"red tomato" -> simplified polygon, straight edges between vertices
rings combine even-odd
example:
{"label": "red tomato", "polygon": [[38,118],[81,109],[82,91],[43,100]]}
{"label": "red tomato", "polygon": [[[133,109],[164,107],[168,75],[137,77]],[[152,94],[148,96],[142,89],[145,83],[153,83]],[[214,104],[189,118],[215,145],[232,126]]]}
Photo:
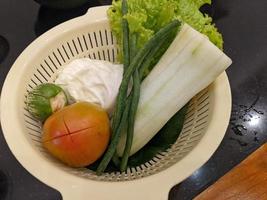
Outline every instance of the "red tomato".
{"label": "red tomato", "polygon": [[63,162],[73,167],[83,167],[91,164],[101,157],[108,145],[110,137],[110,128],[108,115],[101,107],[87,102],[80,102],[66,107],[50,116],[45,122],[43,129],[42,141],[45,148],[53,155]]}

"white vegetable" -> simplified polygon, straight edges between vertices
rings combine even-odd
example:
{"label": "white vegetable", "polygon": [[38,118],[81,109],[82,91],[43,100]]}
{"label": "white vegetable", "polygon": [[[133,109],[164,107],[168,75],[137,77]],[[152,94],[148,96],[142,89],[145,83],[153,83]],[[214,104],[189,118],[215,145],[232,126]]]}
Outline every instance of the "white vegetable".
{"label": "white vegetable", "polygon": [[59,75],[55,81],[55,83],[60,85],[74,101],[85,101],[97,104],[104,108],[107,112],[111,113],[117,96],[119,87],[122,79],[123,71],[123,65],[114,64],[110,62],[98,60],[94,60],[87,58],[83,58],[81,59],[77,59],[65,66],[65,67]]}
{"label": "white vegetable", "polygon": [[[190,99],[216,79],[225,69],[231,65],[231,59],[228,57],[219,49],[209,41],[207,37],[198,32],[189,26],[185,24],[180,32],[162,58],[143,82],[141,86],[141,94],[135,122],[133,142],[130,155],[135,153],[151,140],[156,134],[178,110],[180,110]],[[118,154],[121,156],[123,152],[125,144],[125,137],[122,137],[117,148]]]}

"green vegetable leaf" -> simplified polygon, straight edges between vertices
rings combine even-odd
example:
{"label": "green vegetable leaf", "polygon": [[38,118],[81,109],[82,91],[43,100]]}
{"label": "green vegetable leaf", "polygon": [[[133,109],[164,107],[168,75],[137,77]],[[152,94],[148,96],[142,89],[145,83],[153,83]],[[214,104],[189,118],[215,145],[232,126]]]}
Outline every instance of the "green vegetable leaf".
{"label": "green vegetable leaf", "polygon": [[178,9],[177,11],[178,15],[178,18],[185,22],[194,28],[198,31],[206,35],[210,40],[212,42],[221,49],[223,48],[223,41],[222,36],[218,31],[214,24],[212,24],[212,18],[205,14],[203,15],[199,10],[202,5],[207,4],[211,4],[211,0],[176,0]]}
{"label": "green vegetable leaf", "polygon": [[[222,49],[223,45],[222,35],[218,31],[214,24],[212,22],[212,18],[207,15],[203,14],[199,11],[200,7],[205,4],[211,4],[211,0],[145,0],[147,1],[139,0],[128,0],[128,14],[124,17],[128,20],[130,32],[130,37],[132,33],[138,33],[138,39],[137,44],[138,48],[141,48],[160,28],[168,23],[174,19],[178,19],[188,24],[200,32],[206,35],[217,46]],[[113,32],[114,32],[118,41],[120,48],[122,43],[122,30],[121,21],[122,17],[121,10],[121,0],[114,0],[111,7],[108,11],[108,14],[112,28]]]}

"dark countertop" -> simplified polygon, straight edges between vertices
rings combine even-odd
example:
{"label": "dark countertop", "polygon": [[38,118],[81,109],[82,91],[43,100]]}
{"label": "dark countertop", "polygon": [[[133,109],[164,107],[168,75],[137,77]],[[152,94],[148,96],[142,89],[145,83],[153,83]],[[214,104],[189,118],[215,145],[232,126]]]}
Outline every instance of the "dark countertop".
{"label": "dark countertop", "polygon": [[[231,85],[233,105],[231,120],[224,139],[217,151],[207,163],[186,180],[172,189],[169,196],[169,200],[191,199],[198,194],[239,163],[260,146],[267,141],[267,38],[267,11],[267,0],[214,0],[213,8],[205,9],[213,16],[218,27],[224,36],[225,46],[225,51],[233,60],[233,64],[227,71]],[[60,11],[41,7],[32,0],[0,0],[0,84],[2,85],[7,74],[12,64],[26,46],[30,44],[34,39],[45,31],[59,23],[83,14],[90,6],[101,5],[95,0],[80,8],[68,11]],[[42,183],[28,173],[17,161],[10,151],[1,132],[0,137],[0,200],[57,200],[62,199],[60,193]],[[106,4],[103,0],[101,4]]]}

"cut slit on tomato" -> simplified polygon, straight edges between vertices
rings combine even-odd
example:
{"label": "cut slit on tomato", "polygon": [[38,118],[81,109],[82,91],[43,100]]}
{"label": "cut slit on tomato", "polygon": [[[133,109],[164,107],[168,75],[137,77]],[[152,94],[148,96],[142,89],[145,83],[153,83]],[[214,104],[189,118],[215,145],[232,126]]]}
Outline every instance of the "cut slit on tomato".
{"label": "cut slit on tomato", "polygon": [[[97,152],[99,148],[102,144],[101,140],[90,140],[91,135],[99,135],[100,138],[101,136],[100,132],[89,133],[86,128],[86,130],[81,131],[74,133],[65,135],[52,139],[48,141],[44,142],[44,145],[48,147],[48,146],[52,147],[53,146],[58,148],[53,150],[55,151],[55,155],[59,158],[65,157],[64,161],[66,161],[68,165],[75,166],[75,163],[79,163],[85,161],[87,162],[83,165],[85,166],[91,163],[100,158],[100,157],[104,151],[104,147],[102,152],[99,154],[92,154],[91,151],[96,152]],[[88,153],[87,149],[89,145],[90,146],[90,150]],[[87,163],[89,159],[90,161],[91,162]],[[85,144],[84,141],[88,141]],[[77,159],[76,161],[74,160]]]}
{"label": "cut slit on tomato", "polygon": [[71,133],[67,132],[69,133],[58,136],[52,138],[44,141],[42,142],[47,142],[51,141],[55,139],[58,139],[65,136],[76,134],[83,131],[93,128],[94,127],[90,127],[88,128],[82,129]]}
{"label": "cut slit on tomato", "polygon": [[[75,131],[71,132],[70,131],[64,119],[64,117],[62,118],[63,122],[63,123],[66,129],[66,133],[61,134],[57,136],[49,138],[49,139],[42,141],[45,142],[52,141],[52,140],[60,138],[65,136],[70,135],[81,132],[82,131],[87,130],[93,128],[95,128],[95,126],[90,127],[86,128],[79,129]],[[59,131],[60,133],[60,130]]]}

